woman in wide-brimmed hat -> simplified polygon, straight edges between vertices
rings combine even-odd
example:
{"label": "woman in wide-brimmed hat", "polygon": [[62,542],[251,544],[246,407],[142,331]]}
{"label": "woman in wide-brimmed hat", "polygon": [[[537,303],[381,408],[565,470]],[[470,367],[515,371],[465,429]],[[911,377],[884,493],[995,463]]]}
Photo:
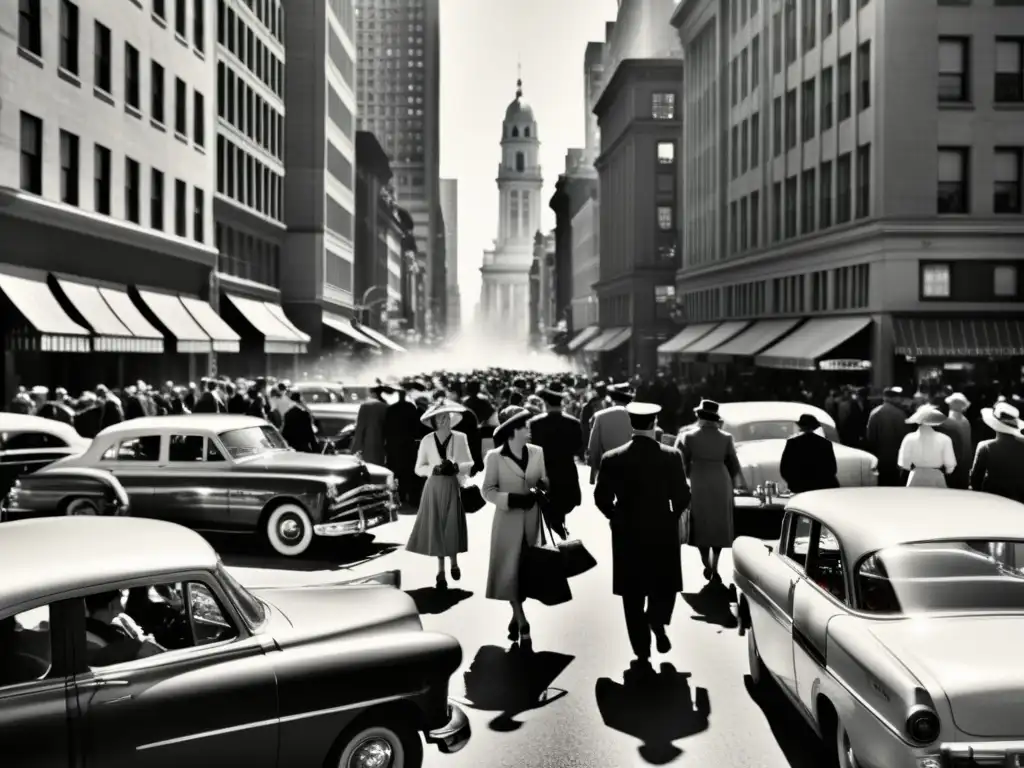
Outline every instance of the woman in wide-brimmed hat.
{"label": "woman in wide-brimmed hat", "polygon": [[995,432],[995,438],[979,442],[970,473],[970,487],[974,490],[995,494],[1024,503],[1024,442],[1021,430],[1024,426],[1018,409],[1005,401],[990,408],[981,408],[981,417],[984,423]]}
{"label": "woman in wide-brimmed hat", "polygon": [[946,477],[954,471],[957,463],[954,446],[951,438],[947,435],[936,431],[935,427],[943,425],[946,421],[945,415],[934,406],[925,405],[918,408],[905,423],[917,426],[917,430],[904,437],[898,453],[897,462],[902,471],[908,473],[906,484],[909,487],[948,487]]}
{"label": "woman in wide-brimmed hat", "polygon": [[506,601],[511,604],[513,616],[508,628],[510,640],[531,643],[530,627],[523,608],[523,597],[519,587],[520,564],[523,548],[537,543],[540,534],[541,514],[538,506],[539,492],[548,483],[542,448],[527,443],[529,436],[529,421],[534,414],[524,408],[509,405],[499,413],[499,424],[494,433],[495,448],[485,455],[482,489],[484,498],[495,506],[492,528],[488,574],[485,594],[487,598]]}
{"label": "woman in wide-brimmed hat", "polygon": [[445,557],[449,558],[451,577],[457,581],[462,577],[457,556],[468,551],[468,532],[465,513],[461,499],[461,486],[474,465],[465,434],[451,430],[461,419],[466,409],[456,403],[439,402],[427,410],[420,420],[433,430],[420,441],[415,468],[416,475],[427,478],[421,497],[416,519],[406,547],[408,551],[437,559],[438,567],[436,586],[440,589],[447,588]]}

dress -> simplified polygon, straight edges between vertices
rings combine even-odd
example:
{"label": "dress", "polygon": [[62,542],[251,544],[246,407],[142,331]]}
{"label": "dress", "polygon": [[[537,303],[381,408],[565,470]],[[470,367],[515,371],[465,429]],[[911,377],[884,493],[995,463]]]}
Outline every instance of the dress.
{"label": "dress", "polygon": [[[415,471],[417,475],[427,478],[421,497],[417,515],[406,548],[410,552],[432,557],[447,557],[468,552],[468,532],[466,518],[461,499],[461,481],[467,476],[473,465],[466,437],[463,433],[452,431],[443,443],[433,432],[421,440],[418,452]],[[454,476],[433,475],[433,470],[445,457],[455,462],[459,468],[459,474]]]}
{"label": "dress", "polygon": [[683,455],[685,470],[690,482],[691,495],[690,544],[699,547],[731,547],[734,537],[733,512],[733,477],[741,471],[732,436],[713,425],[704,425],[699,428],[683,433],[676,443]]}
{"label": "dress", "polygon": [[944,473],[952,473],[957,464],[954,446],[950,437],[926,426],[921,426],[917,431],[906,436],[901,443],[897,461],[900,468],[910,473],[906,487],[933,487],[946,488],[947,484]]}

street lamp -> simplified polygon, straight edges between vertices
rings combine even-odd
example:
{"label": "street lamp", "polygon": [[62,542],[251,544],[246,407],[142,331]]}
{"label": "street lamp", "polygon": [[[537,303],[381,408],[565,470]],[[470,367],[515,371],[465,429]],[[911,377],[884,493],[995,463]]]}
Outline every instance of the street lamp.
{"label": "street lamp", "polygon": [[363,292],[360,302],[353,307],[358,314],[360,324],[365,321],[365,317],[364,313],[376,306],[382,303],[389,301],[389,296],[385,295],[367,303],[367,297],[375,290],[386,290],[385,286],[377,285],[372,285]]}

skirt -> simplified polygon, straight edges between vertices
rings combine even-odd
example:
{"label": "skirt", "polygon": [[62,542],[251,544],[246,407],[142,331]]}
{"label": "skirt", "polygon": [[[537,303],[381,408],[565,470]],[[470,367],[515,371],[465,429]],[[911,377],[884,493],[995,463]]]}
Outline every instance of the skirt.
{"label": "skirt", "polygon": [[916,468],[910,472],[906,487],[929,487],[946,488],[947,484],[945,476],[941,470],[933,468]]}
{"label": "skirt", "polygon": [[431,475],[425,482],[416,517],[406,548],[410,552],[431,557],[447,557],[468,552],[468,533],[466,517],[462,504],[458,478],[454,476]]}

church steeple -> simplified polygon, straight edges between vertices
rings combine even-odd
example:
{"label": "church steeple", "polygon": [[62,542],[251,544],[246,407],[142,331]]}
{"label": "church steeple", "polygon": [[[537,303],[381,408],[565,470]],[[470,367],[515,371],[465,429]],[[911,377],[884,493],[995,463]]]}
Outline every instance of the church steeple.
{"label": "church steeple", "polygon": [[517,100],[522,98],[523,94],[521,71],[521,63],[517,65],[517,79],[516,98]]}

